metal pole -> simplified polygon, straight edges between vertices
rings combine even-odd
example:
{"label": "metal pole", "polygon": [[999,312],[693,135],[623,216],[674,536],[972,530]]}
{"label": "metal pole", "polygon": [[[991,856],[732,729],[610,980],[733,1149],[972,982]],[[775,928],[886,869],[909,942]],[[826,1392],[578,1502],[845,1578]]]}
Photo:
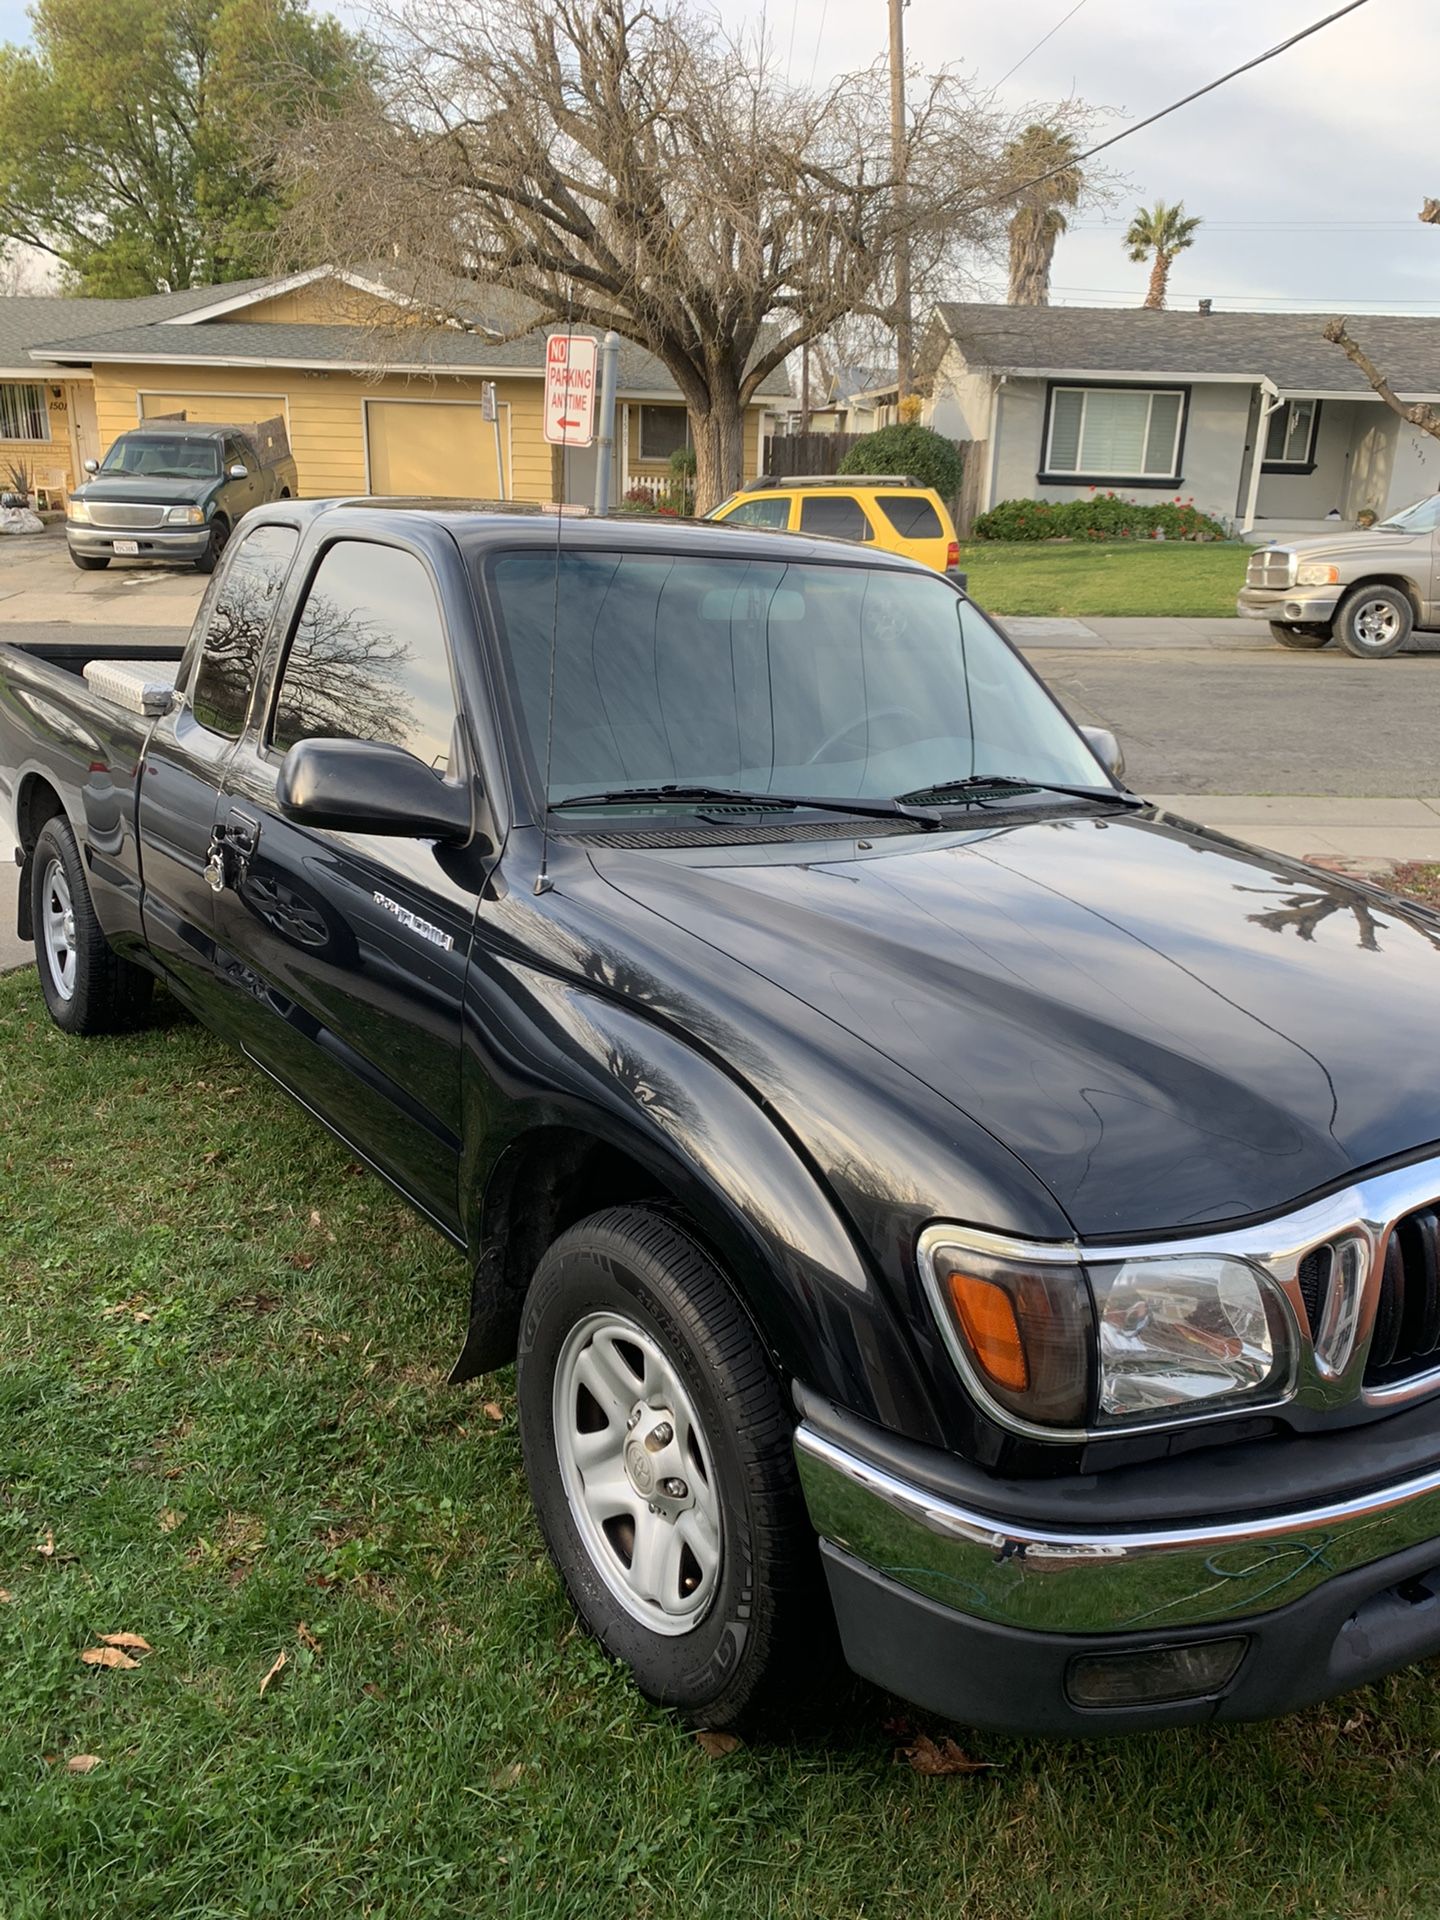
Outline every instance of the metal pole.
{"label": "metal pole", "polygon": [[601,374],[596,442],[597,456],[594,508],[596,515],[607,515],[610,505],[620,336],[612,329],[605,334],[601,347]]}
{"label": "metal pole", "polygon": [[903,401],[910,394],[912,371],[912,319],[909,236],[905,229],[906,203],[906,133],[903,10],[905,0],[889,0],[889,57],[891,116],[892,170],[895,181],[895,201],[898,224],[895,271],[896,336],[898,369],[898,401]]}

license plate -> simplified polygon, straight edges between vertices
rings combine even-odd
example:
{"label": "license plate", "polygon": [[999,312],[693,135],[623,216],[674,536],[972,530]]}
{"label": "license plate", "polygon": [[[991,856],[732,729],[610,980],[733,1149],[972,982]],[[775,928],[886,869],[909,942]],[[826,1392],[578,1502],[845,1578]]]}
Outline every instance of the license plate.
{"label": "license plate", "polygon": [[113,552],[120,555],[138,555],[140,550],[138,541],[130,539],[117,539],[112,542]]}

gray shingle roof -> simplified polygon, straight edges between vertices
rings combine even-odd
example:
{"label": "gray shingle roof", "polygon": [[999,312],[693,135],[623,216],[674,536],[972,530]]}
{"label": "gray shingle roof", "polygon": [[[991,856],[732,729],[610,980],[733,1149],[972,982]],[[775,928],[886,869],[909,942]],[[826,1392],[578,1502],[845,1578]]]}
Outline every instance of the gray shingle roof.
{"label": "gray shingle roof", "polygon": [[[1002,371],[1125,373],[1162,373],[1199,379],[1220,374],[1266,376],[1284,393],[1371,392],[1367,382],[1339,348],[1321,338],[1330,314],[1213,312],[942,303],[936,312],[971,366]],[[1410,396],[1440,395],[1440,318],[1363,314],[1350,317],[1350,334],[1371,354],[1399,394]]]}
{"label": "gray shingle roof", "polygon": [[53,340],[75,337],[92,331],[162,321],[267,283],[259,279],[237,282],[219,289],[209,287],[123,299],[66,297],[61,295],[0,297],[0,367],[17,368],[25,365],[32,349]]}

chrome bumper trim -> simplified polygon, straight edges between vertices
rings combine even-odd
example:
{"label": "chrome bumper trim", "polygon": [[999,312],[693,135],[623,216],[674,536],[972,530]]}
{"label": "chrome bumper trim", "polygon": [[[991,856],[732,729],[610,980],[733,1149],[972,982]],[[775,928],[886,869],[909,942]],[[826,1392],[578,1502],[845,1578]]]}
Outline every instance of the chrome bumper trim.
{"label": "chrome bumper trim", "polygon": [[894,1581],[966,1615],[1027,1629],[1063,1633],[1133,1632],[1229,1622],[1284,1606],[1338,1575],[1434,1539],[1440,1564],[1440,1469],[1327,1506],[1183,1529],[1080,1533],[1016,1522],[970,1509],[896,1477],[802,1423],[796,1433],[796,1457],[811,1519],[821,1536]]}

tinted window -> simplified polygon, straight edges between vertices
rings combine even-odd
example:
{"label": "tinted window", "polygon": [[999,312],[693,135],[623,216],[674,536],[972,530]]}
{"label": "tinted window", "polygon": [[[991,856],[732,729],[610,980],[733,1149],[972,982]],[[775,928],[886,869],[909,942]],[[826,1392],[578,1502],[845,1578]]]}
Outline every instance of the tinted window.
{"label": "tinted window", "polygon": [[944,537],[942,525],[932,505],[920,495],[898,493],[875,495],[875,502],[897,533],[906,539],[939,539]]}
{"label": "tinted window", "polygon": [[457,713],[444,634],[434,588],[423,564],[411,553],[358,541],[341,541],[327,550],[312,580],[285,661],[270,734],[271,745],[282,752],[308,738],[364,739],[402,746],[439,773],[448,770]]}
{"label": "tinted window", "polygon": [[217,583],[209,609],[191,701],[194,716],[206,729],[236,739],[242,731],[261,649],[269,623],[299,536],[292,529],[276,526],[259,528],[242,536]]}
{"label": "tinted window", "polygon": [[642,405],[639,409],[639,458],[645,461],[663,461],[689,444],[688,414],[684,407],[655,405]]}
{"label": "tinted window", "polygon": [[219,447],[216,440],[185,435],[131,434],[117,440],[106,455],[101,470],[107,474],[139,475],[148,477],[190,479],[215,477],[219,470]]}
{"label": "tinted window", "polygon": [[810,495],[802,498],[799,524],[802,531],[857,541],[871,540],[873,534],[862,508],[855,499],[832,495]]}
{"label": "tinted window", "polygon": [[[502,640],[537,787],[549,760],[553,798],[641,784],[700,783],[815,795],[890,796],[979,770],[1087,784],[1102,780],[1094,760],[1061,712],[989,623],[935,575],[865,566],[571,551],[561,554],[558,599],[552,549],[497,556],[491,573],[503,620]],[[553,739],[548,750],[552,653],[554,661]]]}
{"label": "tinted window", "polygon": [[789,512],[789,503],[788,499],[770,497],[744,502],[731,511],[726,512],[723,516],[726,523],[784,530],[788,526]]}

